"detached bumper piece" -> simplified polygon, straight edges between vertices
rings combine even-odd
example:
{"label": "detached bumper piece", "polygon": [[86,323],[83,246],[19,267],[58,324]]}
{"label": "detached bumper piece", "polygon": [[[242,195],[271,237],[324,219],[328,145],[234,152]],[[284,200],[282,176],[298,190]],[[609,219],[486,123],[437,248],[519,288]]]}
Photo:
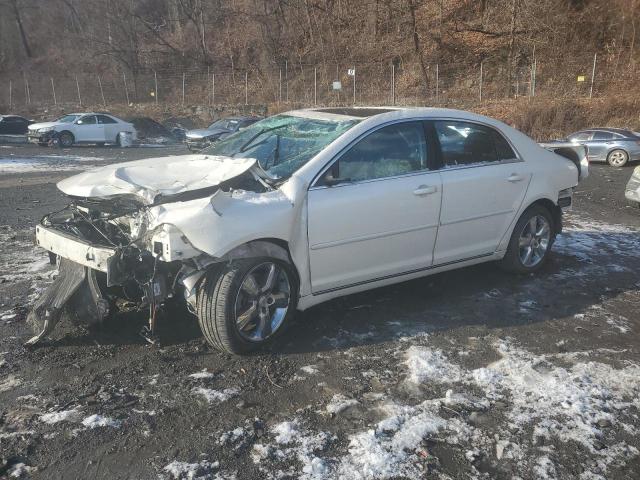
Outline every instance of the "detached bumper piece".
{"label": "detached bumper piece", "polygon": [[101,324],[109,312],[109,304],[102,294],[97,272],[91,269],[62,257],[59,264],[59,273],[54,281],[41,296],[26,319],[38,334],[24,344],[31,346],[37,344],[51,333],[65,312],[72,318],[93,325]]}

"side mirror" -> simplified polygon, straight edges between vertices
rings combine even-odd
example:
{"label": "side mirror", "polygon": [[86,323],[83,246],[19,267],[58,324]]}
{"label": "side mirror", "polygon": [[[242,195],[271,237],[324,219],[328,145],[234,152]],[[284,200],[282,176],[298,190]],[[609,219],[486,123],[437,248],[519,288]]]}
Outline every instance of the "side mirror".
{"label": "side mirror", "polygon": [[329,170],[324,174],[322,181],[322,185],[330,187],[340,184],[352,182],[350,178],[334,177],[333,173]]}
{"label": "side mirror", "polygon": [[78,125],[82,125],[83,123],[83,121],[81,120],[79,120],[75,123]]}

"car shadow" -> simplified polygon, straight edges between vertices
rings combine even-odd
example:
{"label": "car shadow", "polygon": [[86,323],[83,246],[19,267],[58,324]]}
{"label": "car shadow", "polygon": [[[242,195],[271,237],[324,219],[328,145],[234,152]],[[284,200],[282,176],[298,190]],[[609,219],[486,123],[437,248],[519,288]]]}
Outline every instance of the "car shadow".
{"label": "car shadow", "polygon": [[[481,325],[488,329],[498,329],[568,318],[584,313],[593,306],[630,290],[636,290],[640,277],[640,259],[634,254],[640,246],[640,236],[627,233],[609,233],[580,231],[580,249],[576,254],[566,252],[571,248],[572,238],[565,239],[557,252],[553,252],[542,269],[535,274],[523,276],[503,272],[495,262],[455,270],[339,298],[298,313],[287,330],[268,347],[258,351],[254,355],[295,354],[348,349],[352,347],[390,342],[400,338],[426,334],[442,330]],[[130,311],[114,315],[102,328],[87,334],[66,336],[55,343],[61,345],[110,345],[147,344],[138,332],[147,323],[147,311]],[[162,347],[192,342],[204,343],[196,318],[187,311],[179,301],[169,305],[159,320],[157,333]]]}

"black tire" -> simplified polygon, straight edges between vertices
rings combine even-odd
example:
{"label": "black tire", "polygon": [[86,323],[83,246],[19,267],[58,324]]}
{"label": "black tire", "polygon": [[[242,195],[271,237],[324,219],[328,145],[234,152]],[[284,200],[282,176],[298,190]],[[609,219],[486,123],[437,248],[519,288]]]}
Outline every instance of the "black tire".
{"label": "black tire", "polygon": [[105,146],[105,142],[98,142],[95,144],[99,147],[103,147]]}
{"label": "black tire", "polygon": [[[197,306],[196,312],[201,330],[207,342],[217,350],[234,354],[244,354],[262,347],[270,343],[285,330],[288,323],[295,314],[298,296],[298,282],[297,277],[291,265],[278,259],[263,257],[235,261],[230,264],[217,265],[208,271],[198,289]],[[237,325],[235,315],[235,306],[236,298],[246,275],[255,267],[266,262],[276,263],[286,274],[290,285],[289,305],[284,319],[277,330],[264,340],[258,341],[250,341],[242,336]]]}
{"label": "black tire", "polygon": [[607,163],[611,166],[620,168],[626,165],[629,160],[629,156],[627,152],[621,149],[615,149],[610,152],[607,156]]}
{"label": "black tire", "polygon": [[46,142],[38,142],[38,145],[42,147],[47,147],[48,145],[48,143]]}
{"label": "black tire", "polygon": [[69,148],[74,145],[75,139],[72,133],[67,131],[62,131],[58,136],[58,144],[60,148]]}
{"label": "black tire", "polygon": [[[532,273],[540,269],[546,261],[556,236],[557,228],[553,220],[553,216],[549,210],[541,205],[537,204],[531,206],[525,210],[516,224],[513,231],[508,246],[507,251],[501,262],[501,267],[510,272],[521,274],[525,274]],[[528,223],[536,216],[540,216],[545,218],[550,228],[548,245],[541,259],[534,265],[525,265],[520,254],[520,239]]]}
{"label": "black tire", "polygon": [[121,147],[121,137],[119,133],[116,135],[115,144],[118,146],[116,147]]}

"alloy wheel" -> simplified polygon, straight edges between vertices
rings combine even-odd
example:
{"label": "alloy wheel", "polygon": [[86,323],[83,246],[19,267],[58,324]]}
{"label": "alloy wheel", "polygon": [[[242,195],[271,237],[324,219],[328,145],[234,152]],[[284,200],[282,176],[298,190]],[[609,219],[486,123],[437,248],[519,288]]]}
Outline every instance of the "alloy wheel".
{"label": "alloy wheel", "polygon": [[551,229],[548,221],[543,215],[535,215],[526,223],[519,237],[519,254],[520,260],[525,267],[533,267],[539,264],[543,259],[549,247],[551,235]]}
{"label": "alloy wheel", "polygon": [[237,330],[244,339],[255,342],[262,342],[274,334],[282,325],[290,305],[291,289],[291,283],[287,271],[281,266],[274,262],[264,262],[254,267],[244,276],[236,297],[234,314]]}

